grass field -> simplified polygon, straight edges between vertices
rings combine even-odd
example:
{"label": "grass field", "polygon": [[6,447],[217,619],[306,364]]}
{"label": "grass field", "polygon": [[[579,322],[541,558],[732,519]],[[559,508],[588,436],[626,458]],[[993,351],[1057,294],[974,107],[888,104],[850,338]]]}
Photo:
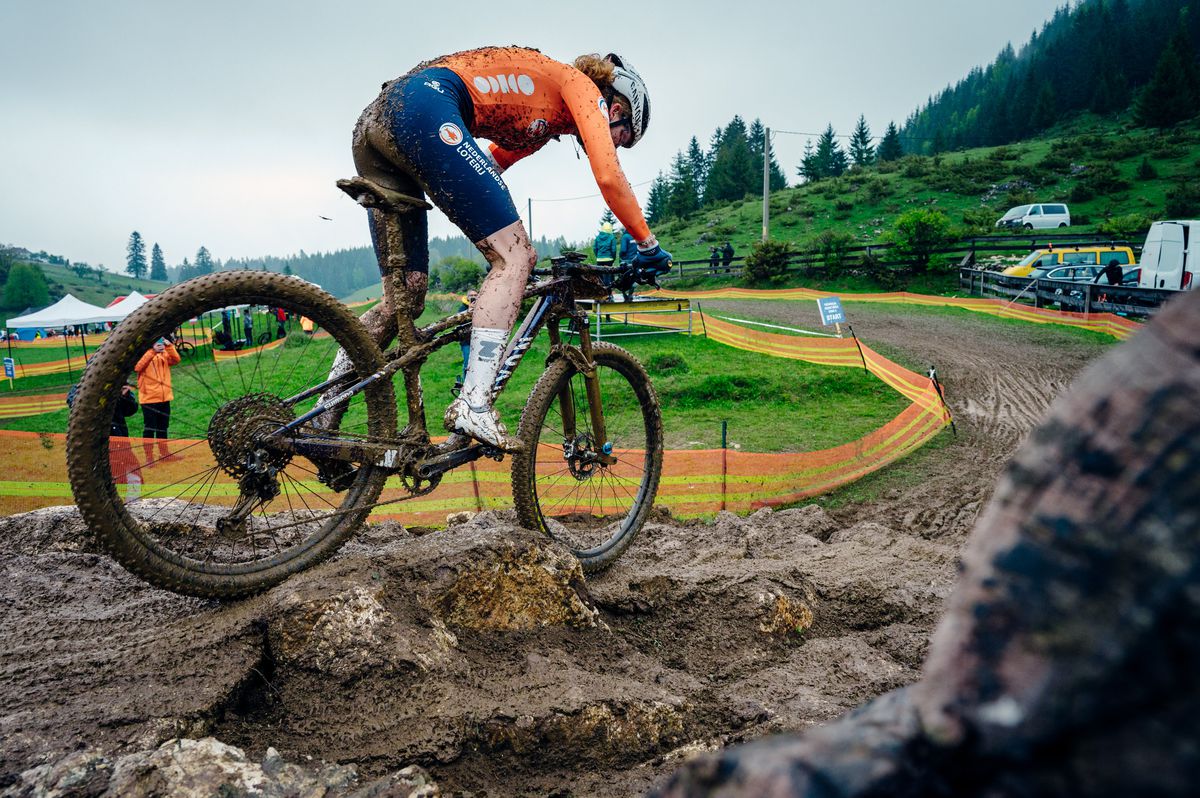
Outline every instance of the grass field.
{"label": "grass field", "polygon": [[[670,334],[615,339],[644,362],[662,402],[667,448],[715,448],[721,446],[721,422],[727,422],[729,447],[750,451],[806,451],[830,447],[856,439],[887,422],[906,406],[905,400],[882,383],[859,369],[825,367],[735,350],[701,337]],[[286,396],[323,379],[336,349],[331,339],[310,338],[293,330],[285,346],[231,362],[214,363],[205,351],[173,369],[172,434],[178,437],[203,437],[215,405],[251,390]],[[461,369],[460,348],[451,344],[435,353],[421,373],[431,429],[440,429],[440,413],[452,398],[449,391]],[[524,402],[540,372],[548,350],[546,336],[540,336],[496,404],[509,426],[516,428]],[[59,412],[0,422],[2,428],[49,432],[65,431],[67,408]],[[65,374],[25,380],[21,387],[63,385]],[[433,302],[422,321],[428,322],[450,310],[448,301]],[[360,429],[364,418],[359,402],[344,422],[347,429]],[[141,434],[141,415],[130,419],[131,435]],[[620,328],[605,329],[606,338]],[[397,379],[397,396],[403,395]]]}

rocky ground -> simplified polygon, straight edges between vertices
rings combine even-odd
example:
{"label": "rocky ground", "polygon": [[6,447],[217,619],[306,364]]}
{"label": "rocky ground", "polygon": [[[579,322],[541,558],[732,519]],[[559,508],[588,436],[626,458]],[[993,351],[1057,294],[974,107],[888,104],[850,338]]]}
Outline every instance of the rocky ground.
{"label": "rocky ground", "polygon": [[[516,527],[507,513],[485,513],[421,537],[391,523],[368,528],[331,561],[254,599],[228,604],[188,599],[147,587],[93,548],[74,508],[54,508],[0,520],[0,607],[0,789],[7,794],[210,794],[223,782],[229,794],[429,795],[636,794],[655,786],[694,751],[818,724],[918,676],[930,633],[955,580],[959,550],[1003,465],[1049,402],[1106,346],[1055,328],[1013,324],[981,316],[896,307],[850,305],[855,330],[867,343],[917,368],[936,364],[960,433],[951,444],[914,456],[918,479],[896,480],[880,499],[827,511],[813,505],[741,518],[723,514],[714,523],[678,522],[661,513],[615,568],[586,580],[565,551]],[[705,310],[808,326],[816,319],[805,303],[705,303]]]}

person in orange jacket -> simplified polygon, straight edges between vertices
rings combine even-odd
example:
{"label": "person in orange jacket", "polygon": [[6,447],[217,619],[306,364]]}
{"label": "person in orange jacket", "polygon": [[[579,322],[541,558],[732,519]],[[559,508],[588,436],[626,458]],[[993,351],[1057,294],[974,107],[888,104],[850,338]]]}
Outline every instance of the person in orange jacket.
{"label": "person in orange jacket", "polygon": [[170,405],[173,395],[171,376],[171,367],[182,361],[172,342],[165,338],[160,338],[138,361],[134,369],[137,374],[144,424],[144,452],[151,464],[153,455],[150,439],[158,439],[159,460],[174,459],[178,457],[169,453],[166,442],[170,416]]}

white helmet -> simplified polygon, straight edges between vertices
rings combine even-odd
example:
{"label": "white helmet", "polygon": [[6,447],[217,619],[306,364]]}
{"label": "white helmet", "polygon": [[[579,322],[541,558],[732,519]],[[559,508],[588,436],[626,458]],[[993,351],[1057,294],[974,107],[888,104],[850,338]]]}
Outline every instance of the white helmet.
{"label": "white helmet", "polygon": [[629,110],[632,138],[628,146],[632,147],[641,139],[649,123],[650,115],[650,106],[648,92],[642,78],[627,60],[614,53],[609,53],[606,57],[614,66],[612,87],[615,92],[628,98],[632,106]]}

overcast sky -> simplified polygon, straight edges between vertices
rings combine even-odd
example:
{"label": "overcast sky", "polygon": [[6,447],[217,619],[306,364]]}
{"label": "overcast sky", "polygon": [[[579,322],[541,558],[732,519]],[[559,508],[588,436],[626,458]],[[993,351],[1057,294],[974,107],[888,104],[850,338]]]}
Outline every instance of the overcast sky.
{"label": "overcast sky", "polygon": [[[334,187],[335,179],[353,174],[349,135],[362,108],[377,95],[381,83],[438,54],[490,44],[529,45],[565,62],[584,52],[619,51],[636,65],[652,91],[652,125],[637,149],[620,151],[626,173],[643,202],[651,181],[694,134],[706,146],[712,131],[737,114],[781,131],[818,132],[828,123],[848,134],[861,112],[876,135],[975,66],[990,62],[1007,41],[1019,48],[1063,0],[863,0],[847,2],[801,0],[598,3],[525,1],[521,3],[358,0],[354,3],[302,0],[207,0],[201,3],[124,0],[0,0],[0,203],[0,241],[121,270],[131,230],[160,245],[172,266],[205,245],[217,259],[325,251],[369,244],[363,212]],[[566,139],[514,166],[505,176],[522,217],[532,197],[534,235],[590,238],[603,208],[589,169]],[[805,137],[780,133],[773,139],[778,160],[793,184]],[[431,235],[458,232],[442,215],[432,215]]]}

